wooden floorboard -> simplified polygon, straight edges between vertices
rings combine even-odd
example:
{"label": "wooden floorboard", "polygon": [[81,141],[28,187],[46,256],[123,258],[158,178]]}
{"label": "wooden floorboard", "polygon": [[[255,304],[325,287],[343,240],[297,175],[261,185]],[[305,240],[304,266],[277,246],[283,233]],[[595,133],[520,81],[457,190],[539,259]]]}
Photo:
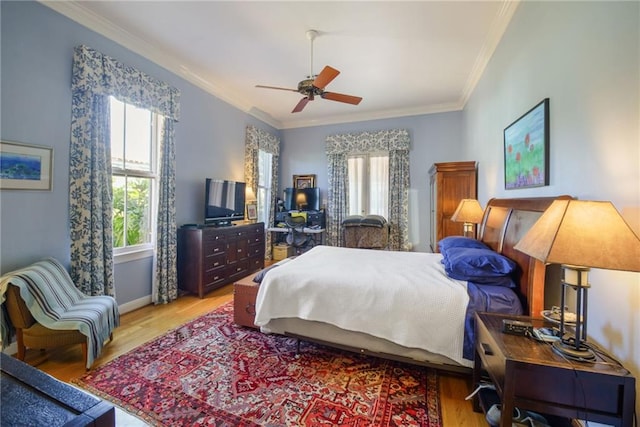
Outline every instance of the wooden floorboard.
{"label": "wooden floorboard", "polygon": [[[208,294],[202,299],[189,295],[183,295],[170,304],[156,306],[152,305],[146,306],[121,316],[121,324],[114,332],[114,341],[106,344],[101,355],[94,363],[94,367],[100,366],[146,342],[164,333],[206,313],[233,299],[233,287],[229,285]],[[455,426],[478,427],[487,425],[483,415],[473,412],[471,403],[463,398],[470,393],[470,376],[440,373],[440,396],[444,427]],[[34,350],[27,350],[26,361],[58,379],[67,382],[74,378],[80,377],[85,372],[81,349],[78,345],[48,351],[44,353]]]}

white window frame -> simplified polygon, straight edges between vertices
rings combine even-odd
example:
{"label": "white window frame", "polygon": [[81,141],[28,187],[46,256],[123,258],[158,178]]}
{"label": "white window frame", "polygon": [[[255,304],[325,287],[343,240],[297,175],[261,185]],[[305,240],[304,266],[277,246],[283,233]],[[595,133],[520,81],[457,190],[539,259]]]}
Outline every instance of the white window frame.
{"label": "white window frame", "polygon": [[[116,264],[152,257],[154,252],[156,239],[157,223],[157,213],[158,201],[157,192],[159,176],[158,175],[158,153],[160,128],[163,117],[151,110],[151,171],[145,171],[116,167],[112,167],[112,176],[117,176],[137,178],[151,178],[150,195],[151,210],[150,227],[150,241],[146,243],[126,246],[118,248],[113,248],[114,262]],[[125,102],[115,99],[125,105],[125,112],[128,105],[132,105]],[[124,132],[126,136],[126,114],[125,116]],[[125,147],[127,142],[125,138]]]}

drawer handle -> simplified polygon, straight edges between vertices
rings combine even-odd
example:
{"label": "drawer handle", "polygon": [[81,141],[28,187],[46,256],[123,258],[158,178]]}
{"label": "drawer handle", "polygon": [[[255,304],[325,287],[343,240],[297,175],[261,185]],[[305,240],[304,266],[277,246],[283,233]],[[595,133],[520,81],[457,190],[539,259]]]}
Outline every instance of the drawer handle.
{"label": "drawer handle", "polygon": [[255,304],[248,303],[245,308],[245,310],[249,315],[254,316],[255,316],[256,313],[255,308]]}
{"label": "drawer handle", "polygon": [[238,253],[242,252],[242,249],[237,249],[237,251]]}
{"label": "drawer handle", "polygon": [[237,267],[236,270],[238,272],[242,270],[242,268],[241,267]]}
{"label": "drawer handle", "polygon": [[215,253],[219,251],[221,249],[217,248],[214,248],[213,251],[213,253]]}
{"label": "drawer handle", "polygon": [[494,354],[489,345],[485,343],[481,343],[482,348],[485,355],[492,355]]}
{"label": "drawer handle", "polygon": [[216,262],[212,265],[215,267],[219,266],[220,264],[220,262]]}
{"label": "drawer handle", "polygon": [[220,277],[221,276],[214,276],[214,281],[218,280]]}

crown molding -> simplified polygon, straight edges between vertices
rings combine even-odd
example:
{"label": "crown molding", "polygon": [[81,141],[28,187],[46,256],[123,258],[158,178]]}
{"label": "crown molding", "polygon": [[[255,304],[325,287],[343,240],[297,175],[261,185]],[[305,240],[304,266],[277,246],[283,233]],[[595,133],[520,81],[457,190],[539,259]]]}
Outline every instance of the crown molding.
{"label": "crown molding", "polygon": [[250,103],[227,90],[205,78],[199,73],[173,60],[173,55],[169,52],[160,49],[155,45],[125,30],[86,8],[78,1],[51,1],[39,0],[40,3],[95,32],[113,41],[162,67],[231,105],[278,129],[281,127],[281,123],[262,111],[254,108]]}
{"label": "crown molding", "polygon": [[316,119],[306,120],[301,120],[283,121],[281,129],[291,129],[318,126],[377,120],[432,114],[459,111],[463,109],[461,102],[455,102],[429,106],[401,109],[385,110],[381,111],[349,114],[344,114]]}
{"label": "crown molding", "polygon": [[160,49],[155,45],[125,30],[84,7],[80,1],[57,1],[37,0],[42,4],[93,31],[111,40],[162,67],[236,108],[279,130],[394,118],[457,111],[462,110],[466,104],[482,75],[521,0],[504,0],[478,55],[460,98],[457,102],[413,108],[388,110],[369,113],[344,114],[311,120],[277,120],[267,113],[254,107],[251,103],[236,94],[204,77],[204,73],[191,69],[175,60],[172,53]]}
{"label": "crown molding", "polygon": [[460,101],[463,109],[466,104],[483,74],[489,62],[508,26],[514,14],[520,3],[520,0],[504,0],[494,19],[470,73],[462,93]]}

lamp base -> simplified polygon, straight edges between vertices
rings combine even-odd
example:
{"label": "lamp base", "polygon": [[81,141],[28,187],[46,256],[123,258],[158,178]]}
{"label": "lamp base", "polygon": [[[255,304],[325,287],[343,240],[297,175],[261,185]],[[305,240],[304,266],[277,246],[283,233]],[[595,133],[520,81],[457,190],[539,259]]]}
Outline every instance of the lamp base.
{"label": "lamp base", "polygon": [[589,362],[588,361],[593,361],[596,357],[595,353],[588,347],[586,345],[580,344],[579,348],[576,349],[575,345],[560,340],[553,342],[552,347],[554,351],[562,356],[572,360]]}

